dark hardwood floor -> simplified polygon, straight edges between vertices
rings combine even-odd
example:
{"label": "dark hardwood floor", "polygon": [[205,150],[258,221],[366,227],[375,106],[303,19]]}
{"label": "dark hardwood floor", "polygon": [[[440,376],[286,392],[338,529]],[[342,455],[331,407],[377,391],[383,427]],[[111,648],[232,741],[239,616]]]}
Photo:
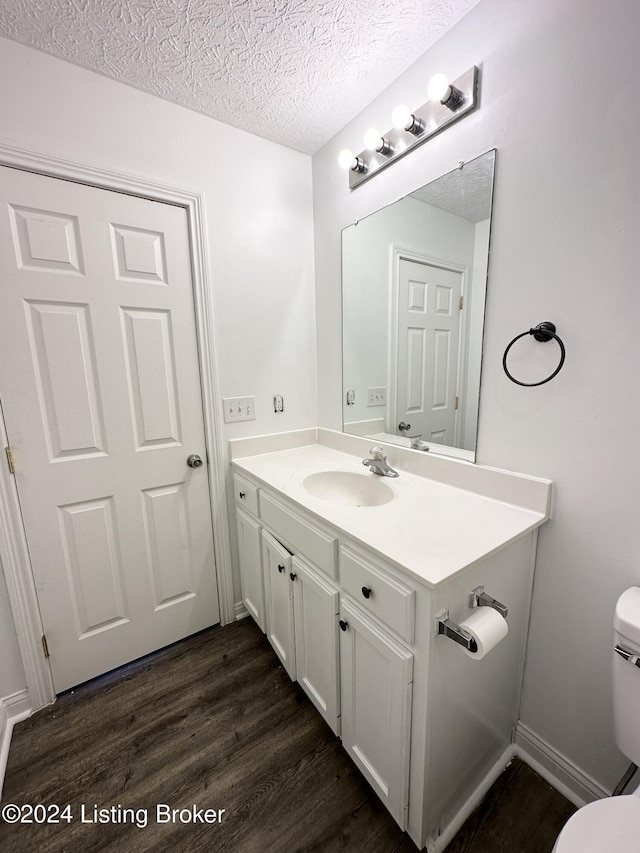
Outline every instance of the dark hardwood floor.
{"label": "dark hardwood floor", "polygon": [[[415,853],[417,848],[395,824],[299,687],[291,683],[264,637],[249,619],[223,628],[214,628],[61,696],[56,703],[15,727],[8,762],[2,803],[71,806],[59,823],[10,825],[0,819],[0,850],[4,853],[92,853],[97,850],[124,853],[194,853],[198,851],[250,853],[292,853],[296,851],[362,851],[369,853]],[[446,850],[452,853],[550,853],[554,840],[573,807],[522,762],[513,762]],[[157,821],[157,804],[187,810],[224,810],[220,823],[197,822],[188,811],[172,822]]]}

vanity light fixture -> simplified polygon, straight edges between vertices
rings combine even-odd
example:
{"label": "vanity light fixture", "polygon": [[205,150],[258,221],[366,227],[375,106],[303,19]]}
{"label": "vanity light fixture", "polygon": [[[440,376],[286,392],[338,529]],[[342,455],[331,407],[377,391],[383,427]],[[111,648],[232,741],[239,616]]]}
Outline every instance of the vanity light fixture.
{"label": "vanity light fixture", "polygon": [[478,70],[475,65],[451,83],[443,73],[434,74],[427,87],[428,101],[412,112],[406,105],[399,105],[392,113],[392,129],[382,135],[376,128],[370,128],[365,135],[365,150],[356,155],[345,149],[340,154],[338,160],[340,166],[349,170],[349,186],[351,190],[373,175],[476,108],[478,104],[479,88]]}

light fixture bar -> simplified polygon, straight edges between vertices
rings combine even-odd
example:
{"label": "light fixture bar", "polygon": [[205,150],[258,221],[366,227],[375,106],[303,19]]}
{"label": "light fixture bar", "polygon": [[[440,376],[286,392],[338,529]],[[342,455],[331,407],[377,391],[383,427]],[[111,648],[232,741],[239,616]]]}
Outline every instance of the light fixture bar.
{"label": "light fixture bar", "polygon": [[389,145],[390,153],[379,152],[366,149],[356,155],[363,167],[361,171],[349,169],[349,188],[353,189],[375,175],[379,172],[476,108],[478,104],[479,86],[478,68],[474,66],[450,84],[454,92],[459,92],[462,100],[459,106],[453,109],[437,100],[429,100],[411,114],[424,128],[423,132],[416,133],[401,129],[394,128],[381,135]]}

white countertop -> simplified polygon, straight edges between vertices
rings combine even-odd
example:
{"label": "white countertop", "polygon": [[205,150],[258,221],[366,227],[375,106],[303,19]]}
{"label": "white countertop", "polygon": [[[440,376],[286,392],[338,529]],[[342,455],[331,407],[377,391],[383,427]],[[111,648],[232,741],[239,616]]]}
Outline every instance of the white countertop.
{"label": "white countertop", "polygon": [[[318,443],[233,459],[233,465],[275,492],[291,500],[315,516],[395,565],[428,587],[435,587],[534,529],[548,519],[548,505],[528,508],[402,470],[390,459],[388,463],[399,469],[399,478],[382,478],[395,493],[395,498],[387,503],[372,507],[340,505],[312,496],[301,484],[304,474],[324,470],[348,470],[366,474],[361,457]],[[551,483],[524,478],[539,486],[545,482],[550,492]],[[506,478],[519,477],[509,472],[502,472]],[[493,478],[501,473],[487,468]]]}

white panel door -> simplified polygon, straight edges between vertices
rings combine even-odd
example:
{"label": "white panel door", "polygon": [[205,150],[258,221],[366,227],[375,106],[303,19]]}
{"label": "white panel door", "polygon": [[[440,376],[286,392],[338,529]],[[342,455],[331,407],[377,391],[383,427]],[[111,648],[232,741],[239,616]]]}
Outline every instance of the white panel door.
{"label": "white panel door", "polygon": [[292,561],[294,606],[296,669],[297,680],[334,732],[339,734],[339,687],[338,630],[338,590],[323,576],[294,555]]}
{"label": "white panel door", "polygon": [[[9,439],[15,455],[17,484],[56,692],[63,690],[184,637],[219,621],[186,211],[178,207],[3,167],[0,172],[0,393]],[[200,470],[186,466],[187,457],[195,452],[206,462]]]}
{"label": "white panel door", "polygon": [[398,283],[397,386],[396,415],[394,428],[397,433],[400,421],[410,424],[410,430],[399,433],[412,437],[421,437],[425,440],[451,445],[455,444],[454,433],[455,428],[460,314],[460,301],[462,278],[461,273],[401,258]]}

